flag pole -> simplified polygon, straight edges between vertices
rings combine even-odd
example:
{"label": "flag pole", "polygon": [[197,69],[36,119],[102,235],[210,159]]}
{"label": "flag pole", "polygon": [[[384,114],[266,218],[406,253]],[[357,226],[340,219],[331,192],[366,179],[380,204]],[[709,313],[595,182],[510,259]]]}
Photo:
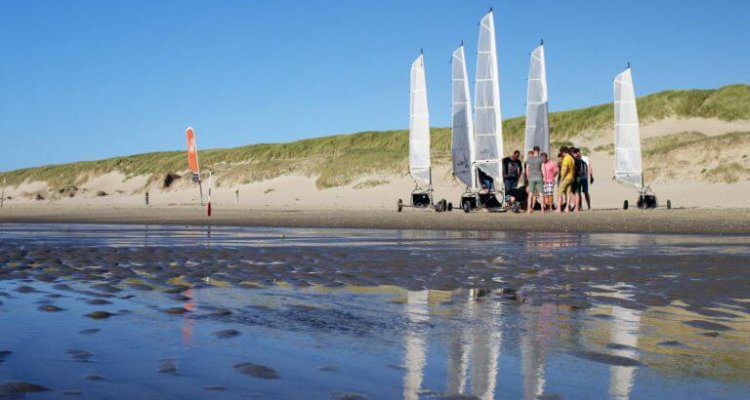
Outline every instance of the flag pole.
{"label": "flag pole", "polygon": [[7,182],[7,178],[5,177],[3,177],[2,195],[0,197],[0,208],[3,208],[4,206],[5,194],[5,190]]}
{"label": "flag pole", "polygon": [[202,183],[199,175],[198,179],[200,198],[200,202],[201,206],[204,206],[203,196],[202,187]]}
{"label": "flag pole", "polygon": [[211,205],[211,194],[212,174],[212,170],[209,170],[208,187],[208,197],[207,216],[210,217],[211,215],[211,210],[212,212]]}

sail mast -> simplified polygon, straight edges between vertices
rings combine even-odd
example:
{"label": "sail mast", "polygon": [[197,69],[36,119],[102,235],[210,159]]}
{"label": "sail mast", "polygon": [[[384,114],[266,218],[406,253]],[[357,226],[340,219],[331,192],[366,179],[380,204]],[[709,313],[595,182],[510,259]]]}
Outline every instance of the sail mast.
{"label": "sail mast", "polygon": [[540,45],[534,49],[530,56],[530,62],[527,91],[527,101],[524,154],[526,154],[536,146],[540,147],[541,151],[549,154],[549,140],[548,98],[544,46],[543,41]]}
{"label": "sail mast", "polygon": [[417,183],[422,182],[431,185],[430,142],[429,114],[427,101],[426,84],[424,64],[424,57],[421,53],[411,65],[410,98],[409,168],[410,175],[414,178]]}
{"label": "sail mast", "polygon": [[464,47],[463,43],[453,52],[452,61],[452,135],[451,150],[454,175],[462,182],[472,190],[476,190],[476,174],[474,162],[475,158],[473,123],[470,93],[466,67]]}
{"label": "sail mast", "polygon": [[475,88],[475,96],[474,131],[476,155],[475,163],[480,170],[497,180],[502,180],[502,168],[501,163],[503,151],[502,118],[501,112],[498,69],[497,51],[494,22],[494,14],[491,10],[481,19],[478,46],[477,69]]}
{"label": "sail mast", "polygon": [[614,121],[615,127],[614,148],[615,152],[614,177],[618,182],[640,189],[644,187],[638,113],[630,65],[628,68],[617,76],[614,81]]}

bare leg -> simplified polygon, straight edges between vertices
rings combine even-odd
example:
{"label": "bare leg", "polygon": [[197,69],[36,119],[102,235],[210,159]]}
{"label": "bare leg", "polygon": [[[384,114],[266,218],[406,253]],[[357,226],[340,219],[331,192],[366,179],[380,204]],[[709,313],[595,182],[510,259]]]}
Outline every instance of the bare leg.
{"label": "bare leg", "polygon": [[545,203],[546,203],[544,194],[543,193],[539,195],[540,199],[540,203],[541,207],[540,206],[541,211],[542,216],[543,215],[545,211]]}
{"label": "bare leg", "polygon": [[588,192],[585,192],[584,194],[587,205],[587,209],[589,210],[591,209],[590,200],[590,196]]}

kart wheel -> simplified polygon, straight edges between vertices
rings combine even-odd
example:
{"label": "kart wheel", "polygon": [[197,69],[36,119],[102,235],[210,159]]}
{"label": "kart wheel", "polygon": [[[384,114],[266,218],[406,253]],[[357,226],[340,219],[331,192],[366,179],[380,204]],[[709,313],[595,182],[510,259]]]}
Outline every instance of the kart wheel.
{"label": "kart wheel", "polygon": [[471,210],[471,205],[469,201],[464,201],[462,205],[462,208],[465,213],[469,213]]}
{"label": "kart wheel", "polygon": [[450,202],[448,202],[447,205],[447,211],[452,211],[453,209],[453,204]]}
{"label": "kart wheel", "polygon": [[671,209],[672,207],[671,200],[667,200],[666,205],[667,209]]}
{"label": "kart wheel", "polygon": [[628,200],[625,200],[623,204],[623,210],[628,210],[629,204]]}
{"label": "kart wheel", "polygon": [[448,211],[448,204],[446,200],[444,199],[442,199],[441,202],[442,210],[443,212]]}
{"label": "kart wheel", "polygon": [[398,199],[397,204],[397,210],[398,212],[402,212],[403,207],[403,203],[402,199]]}

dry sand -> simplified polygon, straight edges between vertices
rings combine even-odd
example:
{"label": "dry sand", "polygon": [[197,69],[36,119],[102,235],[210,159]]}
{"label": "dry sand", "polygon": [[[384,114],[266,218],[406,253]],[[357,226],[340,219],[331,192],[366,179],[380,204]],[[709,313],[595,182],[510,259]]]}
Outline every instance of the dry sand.
{"label": "dry sand", "polygon": [[700,210],[695,209],[622,210],[600,210],[561,215],[553,213],[527,215],[523,214],[476,212],[467,214],[459,210],[441,213],[429,210],[406,209],[400,214],[395,209],[367,211],[363,210],[305,210],[297,209],[275,210],[244,209],[236,207],[214,207],[212,217],[208,218],[205,209],[198,206],[176,206],[170,207],[154,206],[135,208],[113,207],[69,207],[58,205],[41,207],[16,207],[3,209],[0,213],[0,223],[89,223],[211,225],[234,226],[290,227],[352,228],[371,229],[414,229],[500,231],[559,232],[703,233],[750,233],[750,209],[734,209]]}

